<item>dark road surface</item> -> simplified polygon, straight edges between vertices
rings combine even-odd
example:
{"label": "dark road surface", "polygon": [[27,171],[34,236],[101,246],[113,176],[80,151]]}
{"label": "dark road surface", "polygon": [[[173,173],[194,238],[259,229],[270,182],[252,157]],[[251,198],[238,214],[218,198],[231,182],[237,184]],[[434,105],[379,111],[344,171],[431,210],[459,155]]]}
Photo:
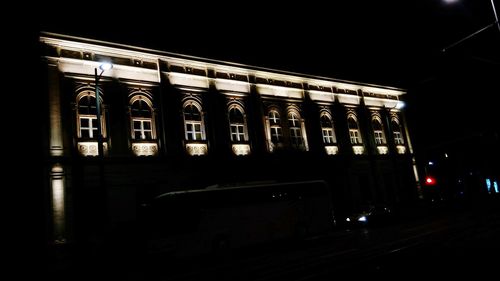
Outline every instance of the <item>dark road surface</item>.
{"label": "dark road surface", "polygon": [[143,256],[130,258],[125,255],[117,255],[92,259],[76,259],[72,262],[66,261],[51,269],[49,274],[53,276],[64,276],[64,280],[74,279],[145,280],[335,280],[338,276],[367,277],[407,278],[422,277],[426,278],[445,277],[463,277],[472,275],[479,280],[487,279],[495,275],[500,263],[500,201],[490,201],[485,203],[462,206],[448,206],[423,209],[407,217],[403,216],[391,224],[377,227],[358,227],[351,229],[338,229],[324,236],[311,237],[302,241],[285,241],[268,245],[235,251],[218,256],[206,256],[190,259],[176,260],[158,256]]}

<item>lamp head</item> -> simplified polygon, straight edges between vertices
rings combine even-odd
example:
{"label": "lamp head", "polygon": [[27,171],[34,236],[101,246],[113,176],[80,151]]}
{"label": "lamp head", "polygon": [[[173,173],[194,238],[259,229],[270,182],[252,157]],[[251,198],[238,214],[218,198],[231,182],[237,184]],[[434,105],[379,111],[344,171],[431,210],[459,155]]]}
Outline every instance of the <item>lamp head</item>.
{"label": "lamp head", "polygon": [[405,107],[405,103],[402,101],[398,101],[395,107],[397,108],[395,109],[403,109],[401,108]]}
{"label": "lamp head", "polygon": [[99,68],[103,71],[108,70],[113,68],[113,65],[111,63],[107,62],[104,62],[100,64]]}

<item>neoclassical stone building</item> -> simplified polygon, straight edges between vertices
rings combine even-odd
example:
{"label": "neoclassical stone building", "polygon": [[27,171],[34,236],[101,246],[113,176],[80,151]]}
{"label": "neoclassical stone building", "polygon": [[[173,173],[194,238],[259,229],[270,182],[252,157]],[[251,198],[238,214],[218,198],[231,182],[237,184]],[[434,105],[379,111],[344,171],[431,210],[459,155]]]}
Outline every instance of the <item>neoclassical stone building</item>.
{"label": "neoclassical stone building", "polygon": [[[233,184],[256,181],[286,181],[322,179],[329,183],[335,210],[340,213],[352,210],[364,204],[405,204],[417,198],[419,185],[408,130],[401,107],[406,91],[397,88],[288,72],[182,55],[111,43],[42,32],[40,39],[46,84],[47,113],[45,130],[46,180],[44,186],[48,195],[49,239],[58,243],[85,240],[103,229],[114,231],[137,221],[139,204],[166,191],[200,188],[215,184]],[[105,62],[113,64],[111,69],[102,70],[100,66]]]}

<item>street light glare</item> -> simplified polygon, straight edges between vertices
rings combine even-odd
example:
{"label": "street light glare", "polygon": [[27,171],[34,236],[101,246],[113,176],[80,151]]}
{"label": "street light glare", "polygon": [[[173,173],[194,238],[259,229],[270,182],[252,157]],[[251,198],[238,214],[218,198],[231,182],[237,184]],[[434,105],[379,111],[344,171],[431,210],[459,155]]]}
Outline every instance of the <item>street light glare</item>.
{"label": "street light glare", "polygon": [[112,64],[108,62],[106,62],[102,63],[99,67],[102,71],[108,70],[114,67],[113,66]]}
{"label": "street light glare", "polygon": [[396,103],[396,108],[399,109],[401,109],[405,107],[405,103],[402,101],[398,101],[397,105]]}
{"label": "street light glare", "polygon": [[444,2],[448,4],[452,4],[458,2],[458,0],[444,0]]}

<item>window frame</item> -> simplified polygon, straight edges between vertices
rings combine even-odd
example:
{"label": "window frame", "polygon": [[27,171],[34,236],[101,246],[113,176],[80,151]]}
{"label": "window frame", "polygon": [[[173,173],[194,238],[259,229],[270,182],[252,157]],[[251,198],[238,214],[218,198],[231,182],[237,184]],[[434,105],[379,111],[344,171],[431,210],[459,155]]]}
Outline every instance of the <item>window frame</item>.
{"label": "window frame", "polygon": [[[322,132],[323,145],[334,145],[337,143],[334,125],[333,124],[333,119],[329,113],[325,111],[322,111],[320,115],[320,125]],[[325,127],[323,123],[323,118],[324,118],[328,119],[329,125],[330,126]]]}
{"label": "window frame", "polygon": [[[77,139],[82,140],[93,140],[97,141],[98,128],[98,124],[95,124],[95,131],[94,129],[92,120],[97,120],[97,112],[96,103],[94,106],[95,114],[89,113],[80,113],[82,99],[90,97],[96,102],[96,95],[94,90],[87,90],[80,91],[76,97],[76,135]],[[102,96],[101,94],[100,98],[101,118],[101,133],[104,139],[107,137],[106,118],[105,109]],[[89,120],[90,127],[83,127],[87,131],[89,132],[89,137],[83,137],[82,131],[82,120]],[[92,109],[92,103],[88,104],[89,109]]]}
{"label": "window frame", "polygon": [[[130,125],[131,127],[130,131],[131,137],[133,141],[154,141],[157,139],[155,119],[155,111],[152,100],[147,94],[141,92],[139,93],[134,93],[131,97],[129,101],[130,115]],[[134,116],[134,104],[139,103],[139,107],[143,108],[141,104],[145,105],[147,108],[148,116]],[[140,123],[140,128],[136,129],[135,125],[136,121]],[[145,129],[144,123],[149,123],[150,127],[149,129]],[[141,133],[140,134],[140,138],[135,137],[137,132]],[[149,132],[150,138],[146,137],[146,132]]]}
{"label": "window frame", "polygon": [[[204,116],[201,105],[200,103],[192,99],[188,99],[188,100],[184,102],[182,112],[183,117],[185,141],[190,142],[198,142],[205,141],[206,139],[204,124]],[[194,120],[186,119],[187,114],[186,109],[188,106],[192,106],[198,111],[199,115],[199,120]]]}
{"label": "window frame", "polygon": [[[351,145],[361,145],[363,144],[361,134],[359,127],[359,123],[356,116],[352,113],[347,115],[347,125],[349,132],[349,134]],[[353,119],[355,126],[356,124],[356,128],[351,128],[350,124],[349,119]]]}

